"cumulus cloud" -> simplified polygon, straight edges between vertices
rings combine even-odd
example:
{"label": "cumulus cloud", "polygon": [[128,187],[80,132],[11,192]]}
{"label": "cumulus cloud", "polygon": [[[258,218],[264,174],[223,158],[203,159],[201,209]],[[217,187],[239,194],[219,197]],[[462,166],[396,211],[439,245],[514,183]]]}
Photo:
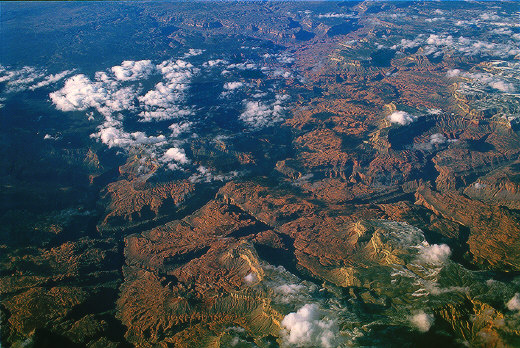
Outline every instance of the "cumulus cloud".
{"label": "cumulus cloud", "polygon": [[156,66],[157,70],[162,74],[164,81],[157,83],[154,89],[149,91],[143,96],[138,97],[139,102],[144,110],[139,114],[144,122],[168,120],[187,116],[192,114],[191,109],[180,104],[185,101],[185,94],[192,77],[200,71],[190,63],[182,60],[170,60],[162,63]]}
{"label": "cumulus cloud", "polygon": [[51,100],[59,111],[82,111],[92,107],[105,116],[110,116],[111,114],[125,110],[130,110],[134,108],[133,101],[136,95],[135,89],[131,87],[120,88],[119,90],[115,84],[97,80],[93,82],[83,74],[79,74],[67,79],[63,88],[55,92],[49,94]]}
{"label": "cumulus cloud", "polygon": [[232,82],[226,82],[223,86],[223,90],[221,94],[221,97],[224,97],[229,95],[241,88],[245,86],[248,86],[248,84],[238,81],[234,81]]}
{"label": "cumulus cloud", "polygon": [[500,19],[500,17],[494,13],[483,13],[485,14],[481,14],[480,17],[483,20],[495,20],[495,21]]}
{"label": "cumulus cloud", "polygon": [[274,298],[278,302],[287,304],[304,297],[310,292],[316,290],[315,286],[310,286],[302,284],[289,283],[287,284],[278,285],[272,288],[274,292]]}
{"label": "cumulus cloud", "polygon": [[178,137],[180,134],[188,132],[192,127],[193,123],[191,122],[181,122],[179,123],[174,123],[172,124],[168,127],[171,131],[171,136],[174,137]]}
{"label": "cumulus cloud", "polygon": [[183,108],[178,105],[184,100],[184,90],[187,89],[187,85],[173,83],[167,84],[163,82],[158,82],[153,90],[149,91],[143,96],[139,96],[138,99],[145,110],[139,114],[144,122],[169,120],[190,115],[193,112],[187,108]]}
{"label": "cumulus cloud", "polygon": [[513,84],[511,83],[506,82],[502,80],[498,80],[496,81],[491,81],[489,82],[489,86],[500,91],[504,92],[511,93],[515,92],[515,88]]}
{"label": "cumulus cloud", "polygon": [[195,56],[198,56],[202,54],[205,50],[203,49],[196,49],[190,48],[188,52],[184,54],[183,58],[187,58]]}
{"label": "cumulus cloud", "polygon": [[240,173],[237,171],[232,171],[228,173],[222,174],[214,174],[207,168],[203,166],[199,166],[196,173],[192,174],[189,178],[189,181],[193,183],[204,182],[209,183],[207,182],[220,181],[227,181],[237,177]]}
{"label": "cumulus cloud", "polygon": [[458,37],[445,34],[429,34],[431,35],[420,34],[414,40],[402,39],[399,44],[392,46],[393,49],[405,49],[423,46],[423,54],[438,56],[445,52],[457,53],[461,55],[470,56],[475,56],[479,55],[484,56],[503,58],[514,56],[520,53],[518,46],[508,43],[502,43],[488,42],[467,38],[462,36]]}
{"label": "cumulus cloud", "polygon": [[51,134],[45,134],[44,138],[42,139],[47,140],[58,140],[59,138],[60,137],[49,135]]}
{"label": "cumulus cloud", "polygon": [[226,82],[223,87],[226,90],[234,90],[242,87],[245,84],[242,82],[237,81],[235,82]]}
{"label": "cumulus cloud", "polygon": [[121,65],[112,67],[111,70],[114,74],[116,78],[121,81],[131,81],[140,80],[149,77],[155,69],[155,65],[149,60],[143,60],[139,61],[123,61]]}
{"label": "cumulus cloud", "polygon": [[427,264],[440,266],[444,264],[449,258],[451,254],[451,250],[449,246],[445,244],[436,244],[430,245],[426,244],[420,248],[418,257],[419,261]]}
{"label": "cumulus cloud", "polygon": [[279,68],[272,70],[272,76],[276,78],[277,77],[281,77],[287,79],[293,78],[293,74],[289,71]]}
{"label": "cumulus cloud", "polygon": [[56,74],[52,74],[47,76],[41,81],[35,84],[28,87],[29,90],[33,90],[47,86],[57,82],[61,80],[67,76],[73,73],[73,71],[71,70],[67,70]]}
{"label": "cumulus cloud", "polygon": [[53,84],[61,80],[72,73],[74,71],[68,70],[54,74],[50,74],[48,75],[45,69],[38,69],[34,67],[26,66],[19,69],[12,70],[6,67],[0,66],[0,82],[6,83],[7,87],[5,91],[10,93],[19,92],[26,90],[33,90]]}
{"label": "cumulus cloud", "polygon": [[446,20],[446,17],[434,17],[432,18],[426,18],[425,21],[430,23],[444,21]]}
{"label": "cumulus cloud", "polygon": [[177,170],[181,169],[181,166],[191,163],[191,162],[187,157],[184,150],[180,148],[174,147],[170,147],[172,148],[167,149],[164,153],[159,159],[160,162],[166,164],[167,168],[171,170]]}
{"label": "cumulus cloud", "polygon": [[473,184],[474,188],[478,190],[486,187],[487,185],[483,183],[477,182],[476,182]]}
{"label": "cumulus cloud", "polygon": [[514,34],[513,33],[511,29],[507,28],[496,28],[491,31],[492,33],[500,35],[506,35],[510,36]]}
{"label": "cumulus cloud", "polygon": [[210,60],[206,62],[204,62],[202,66],[206,68],[216,67],[219,66],[227,65],[230,63],[226,60],[221,59],[218,59],[214,60]]}
{"label": "cumulus cloud", "polygon": [[433,324],[434,323],[434,319],[433,315],[429,314],[427,314],[423,311],[420,311],[415,314],[409,318],[411,325],[421,332],[428,332]]}
{"label": "cumulus cloud", "polygon": [[499,91],[507,93],[514,93],[516,89],[515,85],[511,82],[509,82],[500,77],[490,73],[486,72],[478,72],[474,73],[470,72],[463,72],[458,69],[451,69],[453,70],[448,70],[447,75],[449,77],[457,77],[465,79],[471,81],[474,86],[479,87],[487,86]]}
{"label": "cumulus cloud", "polygon": [[10,70],[0,65],[0,83],[3,82],[7,83],[7,92],[15,92],[25,90],[28,86],[34,82],[39,79],[44,78],[45,74],[44,72],[33,67],[25,66],[20,69],[16,70]]}
{"label": "cumulus cloud", "polygon": [[285,109],[282,104],[289,97],[285,95],[276,95],[275,99],[272,103],[268,104],[261,101],[244,101],[245,109],[239,117],[240,120],[253,128],[257,129],[266,127],[282,121],[283,119],[283,114]]}
{"label": "cumulus cloud", "polygon": [[515,293],[515,294],[506,304],[507,308],[512,311],[520,311],[520,293]]}
{"label": "cumulus cloud", "polygon": [[190,162],[186,155],[184,150],[179,148],[173,147],[167,150],[164,154],[161,159],[164,163],[165,162],[175,161],[181,164],[186,164]]}
{"label": "cumulus cloud", "polygon": [[282,284],[282,285],[275,287],[273,290],[284,295],[291,295],[307,289],[307,287],[303,285],[299,284]]}
{"label": "cumulus cloud", "polygon": [[295,62],[295,58],[291,57],[287,55],[281,55],[277,57],[277,59],[280,63],[287,64],[291,64]]}
{"label": "cumulus cloud", "polygon": [[229,64],[227,67],[227,69],[250,70],[258,70],[259,68],[259,66],[257,64],[249,62],[244,62],[246,63],[239,63]]}
{"label": "cumulus cloud", "polygon": [[435,133],[430,136],[430,138],[429,142],[425,143],[416,144],[415,143],[414,148],[418,150],[425,150],[429,151],[433,149],[435,146],[442,145],[442,144],[455,142],[458,140],[456,139],[447,139],[443,134],[439,133]]}
{"label": "cumulus cloud", "polygon": [[408,113],[404,111],[395,111],[390,115],[388,116],[388,120],[392,123],[396,123],[400,125],[407,125],[414,122],[417,118],[417,117]]}
{"label": "cumulus cloud", "polygon": [[131,146],[141,145],[160,144],[160,145],[165,144],[166,139],[164,135],[152,136],[148,136],[142,132],[134,132],[130,133],[123,130],[123,129],[112,126],[103,125],[99,127],[99,131],[90,136],[94,138],[99,138],[103,143],[110,147],[121,147],[125,148]]}
{"label": "cumulus cloud", "polygon": [[320,14],[316,17],[321,18],[357,18],[357,16],[353,14],[341,13],[327,13],[323,14]]}
{"label": "cumulus cloud", "polygon": [[[133,61],[127,60],[105,70],[96,72],[93,77],[80,74],[70,76],[73,71],[66,71],[53,75],[40,74],[38,70],[27,67],[17,72],[10,72],[0,65],[0,82],[18,81],[32,88],[38,88],[65,79],[63,87],[51,93],[49,97],[56,109],[64,112],[83,111],[89,120],[100,122],[95,133],[90,136],[110,147],[119,147],[127,151],[136,146],[147,151],[154,159],[172,169],[191,164],[182,147],[183,141],[179,136],[190,131],[198,123],[197,116],[195,106],[187,104],[193,78],[201,72],[201,67],[223,70],[227,69],[229,75],[239,75],[238,70],[257,70],[262,67],[251,61],[233,64],[221,59],[206,61],[198,67],[183,59],[170,59],[157,64],[149,60]],[[241,100],[244,109],[239,119],[251,128],[256,129],[272,125],[283,120],[284,110],[284,102],[289,97],[277,94],[272,100],[267,99],[274,89],[262,90],[259,86],[250,100]],[[216,180],[227,180],[240,174],[238,172],[214,173],[200,165],[190,178],[194,182],[204,182]],[[224,91],[231,92],[247,86],[252,86],[245,77],[238,81],[230,81],[223,85]],[[279,64],[278,58],[287,63],[291,58],[277,55],[272,64]],[[202,50],[191,49],[185,57],[202,54]],[[139,129],[134,120],[153,123]],[[154,87],[144,89],[150,83],[141,83],[142,80],[151,81],[153,76]],[[174,120],[167,129],[165,123],[156,121]],[[146,131],[135,131],[146,127]]]}
{"label": "cumulus cloud", "polygon": [[38,69],[34,67],[26,66],[19,69],[12,69],[0,65],[0,83],[6,83],[7,85],[6,92],[12,93],[27,90],[33,90],[53,84],[61,80],[72,73],[74,71],[68,70],[54,74],[50,74],[48,75],[45,69]]}
{"label": "cumulus cloud", "polygon": [[447,139],[443,134],[439,133],[436,133],[430,136],[430,143],[433,144],[442,144],[446,142],[447,140]]}
{"label": "cumulus cloud", "polygon": [[322,319],[323,313],[316,304],[306,304],[297,311],[289,314],[285,316],[281,323],[284,330],[282,334],[285,343],[289,345],[294,345],[300,347],[321,347],[328,348],[337,347],[339,331],[334,321],[326,319]]}
{"label": "cumulus cloud", "polygon": [[253,283],[257,281],[258,281],[258,277],[256,273],[252,272],[251,272],[244,277],[244,281],[248,283]]}
{"label": "cumulus cloud", "polygon": [[50,93],[50,97],[58,110],[67,111],[84,110],[90,107],[100,107],[108,97],[109,93],[101,83],[94,83],[84,75],[80,74],[72,77],[67,80],[64,87],[60,90],[52,93]]}
{"label": "cumulus cloud", "polygon": [[513,93],[516,89],[513,84],[502,79],[489,73],[466,73],[462,75],[473,80],[477,83],[481,85],[483,84],[487,85],[492,88],[500,91],[509,93]]}
{"label": "cumulus cloud", "polygon": [[458,69],[451,69],[447,71],[446,76],[451,78],[452,77],[456,77],[460,75],[461,71]]}

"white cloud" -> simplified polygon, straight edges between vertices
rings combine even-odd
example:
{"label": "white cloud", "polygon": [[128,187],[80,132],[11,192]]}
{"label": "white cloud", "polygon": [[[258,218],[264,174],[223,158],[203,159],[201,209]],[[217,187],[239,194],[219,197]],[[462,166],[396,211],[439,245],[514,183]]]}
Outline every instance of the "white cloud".
{"label": "white cloud", "polygon": [[327,13],[323,14],[320,14],[316,17],[321,18],[357,18],[357,16],[353,14],[339,13]]}
{"label": "white cloud", "polygon": [[388,116],[388,120],[392,123],[396,123],[400,125],[407,125],[414,122],[417,118],[417,117],[410,114],[404,111],[395,111],[390,115]]}
{"label": "white cloud", "polygon": [[515,295],[508,301],[506,305],[509,310],[514,311],[520,311],[520,293],[515,293]]}
{"label": "white cloud", "polygon": [[288,79],[293,78],[293,74],[289,71],[285,70],[281,68],[277,68],[272,71],[272,76],[276,78],[277,77],[281,77],[285,79]]}
{"label": "white cloud", "polygon": [[430,23],[435,22],[445,21],[446,19],[446,17],[434,17],[430,18],[426,18],[425,21]]}
{"label": "white cloud", "polygon": [[47,74],[45,69],[39,69],[28,66],[23,67],[17,70],[11,70],[0,65],[0,82],[8,83],[7,84],[6,92],[18,92],[26,90],[33,90],[47,86],[57,82],[61,80],[72,73],[72,70],[67,70],[54,74]]}
{"label": "white cloud", "polygon": [[515,85],[511,82],[509,82],[500,77],[494,75],[490,73],[484,72],[471,73],[469,72],[462,72],[457,69],[449,70],[447,74],[448,77],[453,77],[457,76],[463,78],[471,80],[475,86],[488,86],[496,90],[507,93],[515,93],[516,89]]}
{"label": "white cloud", "polygon": [[291,64],[295,62],[295,58],[291,57],[287,55],[280,55],[277,59],[280,63],[287,64]]}
{"label": "white cloud", "polygon": [[207,182],[220,181],[227,181],[237,177],[240,173],[237,171],[232,171],[228,173],[224,174],[214,174],[207,168],[203,166],[199,166],[197,169],[197,173],[191,175],[188,180],[193,183],[204,182],[209,183]]}
{"label": "white cloud", "polygon": [[430,143],[433,144],[442,144],[446,142],[447,140],[447,139],[443,134],[439,133],[435,133],[430,136]]}
{"label": "white cloud", "polygon": [[217,59],[215,60],[210,60],[206,62],[204,62],[202,66],[206,68],[220,66],[227,65],[230,63],[226,60],[221,59]]}
{"label": "white cloud", "polygon": [[2,74],[0,77],[0,82],[6,82],[8,86],[7,92],[16,92],[24,90],[28,87],[27,86],[44,77],[45,73],[33,67],[25,66],[20,69],[16,70],[10,70],[0,65],[0,73]]}
{"label": "white cloud", "polygon": [[150,60],[142,60],[140,61],[123,61],[121,65],[112,67],[111,70],[114,74],[116,78],[121,81],[132,81],[139,80],[147,78],[152,74],[155,69],[155,67]]}
{"label": "white cloud", "polygon": [[57,136],[53,136],[49,134],[45,134],[44,139],[45,140],[57,140],[60,138]]}
{"label": "white cloud", "polygon": [[410,323],[417,329],[421,332],[428,332],[433,324],[434,322],[434,316],[421,311],[410,317]]}
{"label": "white cloud", "polygon": [[474,188],[478,190],[486,187],[487,185],[483,183],[477,182],[476,182],[473,184]]}
{"label": "white cloud", "polygon": [[184,133],[188,132],[191,128],[193,124],[192,122],[183,122],[179,123],[175,123],[171,124],[168,128],[172,131],[171,134],[172,137],[176,137],[183,133]]}
{"label": "white cloud", "polygon": [[222,98],[227,96],[233,93],[237,90],[245,86],[246,86],[250,85],[239,81],[235,81],[233,82],[226,82],[223,86],[223,90],[220,96]]}
{"label": "white cloud", "polygon": [[489,86],[500,91],[504,92],[511,93],[515,92],[515,88],[513,84],[511,83],[506,82],[502,80],[498,80],[496,81],[491,81],[489,82]]}
{"label": "white cloud", "polygon": [[84,75],[80,74],[72,77],[67,80],[64,87],[60,90],[52,93],[50,93],[50,97],[58,110],[65,111],[81,111],[91,107],[96,108],[100,108],[109,97],[110,92],[105,87],[103,83],[99,82],[93,82]]}
{"label": "white cloud", "polygon": [[181,164],[186,164],[190,162],[188,158],[187,158],[184,150],[179,148],[173,147],[167,150],[161,158],[162,163],[163,162],[169,162],[173,161],[177,162]]}
{"label": "white cloud", "polygon": [[456,77],[460,75],[461,71],[458,69],[451,69],[447,71],[446,76],[451,78],[452,77]]}
{"label": "white cloud", "polygon": [[235,82],[226,82],[223,87],[226,90],[234,90],[242,87],[245,84],[242,82],[237,81]]}
{"label": "white cloud", "polygon": [[283,101],[287,100],[289,96],[283,95],[276,95],[275,99],[272,103],[268,104],[261,101],[244,101],[245,109],[239,117],[239,119],[253,128],[257,129],[270,126],[283,120],[283,114],[285,109],[282,105]]}
{"label": "white cloud", "polygon": [[500,35],[506,35],[511,36],[513,33],[511,29],[507,28],[497,28],[495,29],[494,29],[490,32]]}
{"label": "white cloud", "polygon": [[273,289],[275,292],[280,293],[284,295],[291,295],[299,292],[303,290],[307,290],[307,287],[303,285],[299,284],[281,284],[283,285],[278,286]]}
{"label": "white cloud", "polygon": [[188,52],[184,54],[183,58],[187,58],[200,55],[206,50],[202,49],[196,49],[190,48]]}
{"label": "white cloud", "polygon": [[153,144],[157,145],[161,145],[165,143],[166,139],[164,135],[154,136],[148,136],[142,132],[136,132],[130,133],[126,132],[120,128],[115,127],[111,126],[105,124],[99,127],[99,131],[90,136],[94,138],[99,138],[103,143],[110,147],[122,147],[124,148],[139,145],[149,145]]}
{"label": "white cloud", "polygon": [[227,69],[250,70],[258,70],[259,66],[257,64],[253,63],[233,63],[235,64],[229,64],[227,67]]}
{"label": "white cloud", "polygon": [[275,294],[274,299],[278,302],[287,304],[296,301],[305,297],[305,295],[312,291],[316,290],[315,287],[301,284],[287,283],[289,284],[284,284],[276,286],[272,288]]}
{"label": "white cloud", "polygon": [[418,259],[419,261],[427,264],[440,266],[444,264],[449,258],[451,254],[451,250],[449,246],[445,244],[438,244],[428,245],[426,242],[426,245],[420,247],[419,252]]}
{"label": "white cloud", "polygon": [[499,16],[493,13],[485,13],[479,16],[483,20],[499,20],[500,18]]}
{"label": "white cloud", "polygon": [[147,122],[161,120],[167,120],[189,116],[193,112],[187,107],[181,107],[180,105],[185,99],[185,94],[192,77],[201,70],[193,67],[191,63],[181,60],[174,61],[166,61],[156,66],[158,71],[162,74],[165,81],[158,82],[154,89],[149,91],[143,96],[138,97],[141,106],[144,110],[139,114],[142,118],[142,121]]}
{"label": "white cloud", "polygon": [[258,277],[256,273],[252,272],[251,272],[244,277],[244,281],[248,283],[253,283],[258,281]]}
{"label": "white cloud", "polygon": [[297,311],[289,314],[285,316],[281,323],[283,329],[282,334],[284,341],[287,345],[294,345],[300,347],[321,347],[328,348],[337,347],[339,339],[339,334],[338,329],[334,321],[326,319],[319,319],[324,316],[317,304],[306,304]]}
{"label": "white cloud", "polygon": [[187,88],[187,85],[183,84],[173,83],[165,84],[163,81],[156,84],[154,89],[149,91],[143,96],[139,96],[138,99],[144,109],[139,115],[142,117],[142,121],[146,122],[173,119],[189,115],[192,113],[189,109],[180,107],[179,105],[184,99],[184,92]]}
{"label": "white cloud", "polygon": [[414,40],[402,39],[399,44],[392,46],[393,50],[400,48],[405,49],[423,46],[423,54],[438,56],[445,52],[456,53],[467,56],[471,56],[480,55],[484,56],[505,58],[514,56],[520,53],[518,46],[510,43],[502,43],[486,42],[468,38],[461,36],[456,38],[451,35],[441,34],[429,34],[431,35],[420,34]]}
{"label": "white cloud", "polygon": [[29,87],[29,90],[33,90],[44,87],[57,82],[61,80],[72,73],[74,71],[70,70],[67,70],[56,74],[52,74],[45,77],[44,80],[37,83]]}
{"label": "white cloud", "polygon": [[[90,136],[110,147],[119,147],[125,151],[137,146],[145,150],[159,163],[166,165],[171,169],[176,169],[190,162],[181,146],[183,142],[179,136],[190,131],[198,121],[195,117],[205,117],[196,114],[194,106],[187,103],[189,90],[194,77],[200,73],[202,69],[183,59],[172,59],[156,64],[149,60],[133,61],[127,60],[118,65],[95,73],[93,77],[82,74],[70,75],[73,71],[65,71],[58,74],[46,76],[35,69],[27,67],[16,73],[10,73],[0,65],[0,81],[7,82],[10,77],[17,76],[17,81],[22,81],[32,88],[39,88],[65,78],[63,87],[49,94],[49,98],[57,110],[66,112],[83,111],[90,121],[98,121],[97,131]],[[288,97],[284,95],[276,95],[270,100],[266,98],[275,90],[261,90],[259,86],[250,100],[242,100],[244,110],[239,117],[242,122],[255,129],[272,125],[283,120],[285,109],[284,102]],[[228,69],[230,75],[236,74],[238,70],[259,70],[260,66],[252,62],[232,64],[222,58],[201,63],[201,67],[215,67],[216,72]],[[190,178],[193,182],[220,180],[224,181],[237,176],[239,172],[219,173],[212,173],[210,169],[201,166]],[[151,124],[146,126],[147,131],[135,132],[135,128],[130,130],[135,118],[141,122],[173,120],[167,130],[164,123]],[[252,87],[248,80],[240,79],[240,81],[230,81],[223,86],[225,91],[233,91],[247,86]],[[202,50],[191,49],[186,56],[200,55]],[[277,55],[277,59],[287,62],[292,61],[289,57]],[[145,89],[151,81],[155,83],[153,87]],[[149,83],[140,83],[143,79]],[[32,85],[26,82],[31,81]]]}
{"label": "white cloud", "polygon": [[430,138],[429,142],[425,143],[416,144],[415,143],[414,148],[420,150],[425,150],[429,151],[433,149],[436,145],[441,145],[446,143],[450,143],[458,141],[457,139],[447,139],[443,134],[439,133],[435,133],[430,136]]}

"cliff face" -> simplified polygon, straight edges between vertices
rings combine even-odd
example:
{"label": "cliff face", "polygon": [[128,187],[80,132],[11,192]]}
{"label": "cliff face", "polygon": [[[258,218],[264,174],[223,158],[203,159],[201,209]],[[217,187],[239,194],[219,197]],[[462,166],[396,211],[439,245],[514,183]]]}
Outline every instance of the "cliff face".
{"label": "cliff face", "polygon": [[425,188],[417,191],[417,203],[422,205],[435,212],[435,213],[469,228],[469,235],[467,243],[476,263],[483,263],[492,268],[518,270],[520,261],[518,252],[520,224],[517,212],[504,207],[491,206],[465,197],[453,192],[442,195]]}

